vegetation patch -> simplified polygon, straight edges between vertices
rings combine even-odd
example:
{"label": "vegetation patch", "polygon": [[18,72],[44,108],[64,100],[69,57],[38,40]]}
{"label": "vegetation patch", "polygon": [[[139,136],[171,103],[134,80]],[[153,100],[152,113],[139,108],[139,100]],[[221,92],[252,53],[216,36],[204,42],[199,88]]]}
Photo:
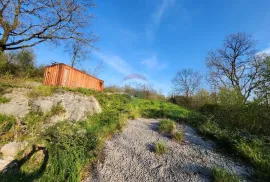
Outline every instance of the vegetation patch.
{"label": "vegetation patch", "polygon": [[167,119],[163,120],[162,119],[159,123],[158,129],[161,133],[166,134],[173,135],[175,133],[176,127],[174,121]]}
{"label": "vegetation patch", "polygon": [[176,132],[172,134],[172,139],[177,142],[180,143],[182,142],[183,138],[183,132],[179,130],[177,131]]}
{"label": "vegetation patch", "polygon": [[3,144],[8,141],[14,139],[15,133],[15,132],[16,131],[12,130],[15,126],[16,125],[16,121],[15,117],[5,115],[1,114],[0,115],[0,137],[1,135],[0,140],[0,145]]}
{"label": "vegetation patch", "polygon": [[229,173],[229,172],[224,169],[218,168],[214,168],[212,172],[213,174],[213,181],[216,182],[241,182],[240,178],[237,175]]}
{"label": "vegetation patch", "polygon": [[0,104],[2,104],[7,103],[11,101],[12,100],[4,96],[0,96]]}
{"label": "vegetation patch", "polygon": [[161,155],[165,154],[167,152],[167,148],[165,143],[163,142],[156,142],[154,147],[155,151],[156,154]]}
{"label": "vegetation patch", "polygon": [[41,85],[37,87],[33,89],[33,90],[28,93],[28,97],[34,98],[42,96],[49,96],[51,95],[56,91],[57,87],[47,86],[46,86]]}

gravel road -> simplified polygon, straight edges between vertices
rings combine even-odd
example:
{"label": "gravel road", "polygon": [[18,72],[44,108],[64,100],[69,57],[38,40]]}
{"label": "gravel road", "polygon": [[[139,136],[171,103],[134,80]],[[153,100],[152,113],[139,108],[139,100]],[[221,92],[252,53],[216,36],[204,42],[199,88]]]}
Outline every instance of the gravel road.
{"label": "gravel road", "polygon": [[[250,172],[251,169],[239,163],[235,162],[231,159],[217,152],[215,144],[213,142],[203,140],[191,127],[184,125],[178,125],[178,128],[182,128],[184,135],[184,140],[180,145],[167,137],[160,134],[157,130],[159,120],[153,119],[137,119],[128,121],[126,126],[121,133],[113,136],[112,139],[105,143],[105,148],[103,152],[104,158],[99,160],[86,181],[103,182],[138,182],[145,181],[149,182],[154,181],[211,181],[211,167],[217,167],[224,168],[233,173],[235,173],[241,176],[247,176]],[[167,153],[161,156],[157,156],[152,149],[154,149],[153,144],[157,141],[161,141],[165,142],[168,150]]]}

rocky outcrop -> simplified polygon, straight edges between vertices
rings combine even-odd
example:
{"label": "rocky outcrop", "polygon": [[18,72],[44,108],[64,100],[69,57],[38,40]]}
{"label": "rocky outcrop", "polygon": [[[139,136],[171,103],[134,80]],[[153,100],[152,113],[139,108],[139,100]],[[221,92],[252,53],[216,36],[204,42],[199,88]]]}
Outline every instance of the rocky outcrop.
{"label": "rocky outcrop", "polygon": [[30,107],[28,104],[29,99],[26,96],[30,89],[20,88],[15,88],[17,89],[13,89],[10,93],[5,94],[4,96],[10,99],[11,99],[11,101],[7,103],[3,104],[0,104],[0,112],[1,114],[12,115],[19,118],[23,118],[26,114],[28,114],[31,108]]}
{"label": "rocky outcrop", "polygon": [[53,107],[57,105],[61,105],[65,111],[64,113],[57,117],[53,117],[52,120],[54,122],[59,119],[63,120],[76,121],[83,120],[87,118],[87,115],[92,115],[98,113],[102,111],[98,101],[92,96],[86,96],[69,92],[64,92],[62,93],[56,93],[51,96],[45,97],[40,97],[36,99],[31,100],[30,104],[33,111],[39,112],[40,111],[44,113],[50,112]]}
{"label": "rocky outcrop", "polygon": [[31,98],[33,99],[27,97],[27,93],[32,90],[23,88],[18,88],[11,90],[13,91],[4,95],[4,96],[11,99],[11,101],[4,104],[0,104],[0,114],[12,115],[18,118],[22,118],[26,116],[31,110],[37,112],[41,111],[45,114],[51,111],[52,107],[57,105],[61,105],[65,111],[63,114],[55,116],[51,118],[51,122],[55,122],[63,120],[76,121],[82,120],[86,119],[87,115],[92,115],[98,113],[102,111],[98,101],[92,96],[87,96],[80,94],[66,91],[54,93],[53,95],[45,97]]}

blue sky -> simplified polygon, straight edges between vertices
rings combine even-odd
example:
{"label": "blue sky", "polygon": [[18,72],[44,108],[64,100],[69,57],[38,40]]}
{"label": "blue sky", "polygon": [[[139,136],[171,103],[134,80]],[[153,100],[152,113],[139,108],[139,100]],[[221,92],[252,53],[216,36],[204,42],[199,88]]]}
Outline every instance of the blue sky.
{"label": "blue sky", "polygon": [[[204,74],[208,73],[205,64],[205,58],[208,52],[221,46],[224,39],[227,35],[238,32],[244,32],[252,34],[258,42],[257,47],[259,51],[265,51],[270,53],[270,0],[228,0],[224,1],[208,0],[201,1],[189,0],[139,0],[135,1],[127,0],[96,0],[97,6],[93,11],[95,19],[91,28],[100,38],[99,42],[95,45],[99,48],[99,51],[95,51],[90,54],[90,58],[78,66],[79,69],[91,70],[98,64],[100,60],[104,61],[104,66],[99,77],[105,81],[105,85],[121,85],[124,77],[130,74],[140,74],[146,77],[149,83],[153,85],[155,89],[159,90],[168,95],[171,91],[171,80],[177,71],[186,68],[192,68]],[[68,54],[64,52],[61,46],[57,47],[47,44],[43,44],[34,48],[37,58],[37,64],[49,64],[53,61],[68,63],[70,59]]]}

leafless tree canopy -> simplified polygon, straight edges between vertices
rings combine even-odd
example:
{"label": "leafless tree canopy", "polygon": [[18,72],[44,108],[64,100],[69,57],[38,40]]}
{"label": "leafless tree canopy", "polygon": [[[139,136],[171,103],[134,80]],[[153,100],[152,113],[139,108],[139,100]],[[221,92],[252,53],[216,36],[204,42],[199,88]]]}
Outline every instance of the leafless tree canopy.
{"label": "leafless tree canopy", "polygon": [[174,94],[180,95],[184,94],[187,97],[189,97],[193,95],[199,87],[201,82],[202,77],[201,76],[198,72],[194,71],[191,69],[183,69],[176,74],[172,81],[173,84]]}
{"label": "leafless tree canopy", "polygon": [[77,64],[87,59],[88,57],[87,55],[91,50],[82,43],[78,41],[70,41],[72,42],[68,42],[65,47],[65,51],[69,53],[71,61],[70,59],[70,62],[72,67],[74,67],[76,63]]}
{"label": "leafless tree canopy", "polygon": [[93,44],[98,38],[88,29],[93,16],[90,11],[95,5],[92,0],[0,0],[0,51],[20,49],[22,48],[31,47],[46,41],[57,43],[62,40],[70,40],[72,39],[83,43],[89,46],[93,46]]}
{"label": "leafless tree canopy", "polygon": [[207,63],[213,83],[219,86],[236,89],[242,94],[244,103],[249,98],[251,94],[257,86],[258,75],[261,63],[261,59],[259,55],[256,55],[255,44],[257,43],[253,39],[251,35],[244,33],[237,33],[229,36],[225,38],[222,48],[218,49],[215,51],[209,53],[207,59]]}

